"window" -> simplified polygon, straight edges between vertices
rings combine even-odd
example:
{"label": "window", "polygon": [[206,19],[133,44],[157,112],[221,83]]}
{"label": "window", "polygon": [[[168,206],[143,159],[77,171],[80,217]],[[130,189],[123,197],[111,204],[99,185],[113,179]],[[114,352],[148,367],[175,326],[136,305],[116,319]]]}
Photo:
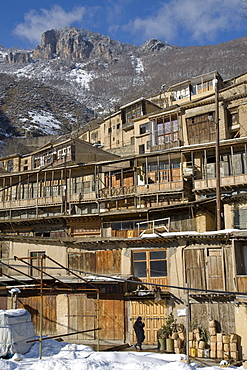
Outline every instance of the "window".
{"label": "window", "polygon": [[244,231],[247,227],[247,208],[239,208],[234,210],[234,228],[240,229],[244,229]]}
{"label": "window", "polygon": [[144,154],[145,152],[145,145],[143,144],[144,145],[139,145],[139,154]]}
{"label": "window", "polygon": [[8,172],[12,172],[13,170],[14,164],[13,160],[8,160],[7,165],[7,170]]}
{"label": "window", "polygon": [[91,139],[93,140],[97,140],[98,136],[98,131],[91,133]]}
{"label": "window", "polygon": [[151,132],[150,131],[150,127],[149,123],[144,124],[140,125],[140,135],[147,133]]}
{"label": "window", "polygon": [[157,170],[157,162],[152,162],[148,163],[148,172],[158,171]]}
{"label": "window", "polygon": [[158,118],[157,123],[157,145],[170,143],[178,140],[179,138],[179,123],[176,115],[172,116],[169,116]]}
{"label": "window", "polygon": [[210,115],[214,115],[214,113],[210,112],[206,114],[200,115],[193,117],[187,119],[187,125],[189,141],[190,144],[196,144],[208,142],[215,141],[215,123],[208,120],[208,116]]}
{"label": "window", "polygon": [[[45,253],[44,251],[40,251],[38,252],[30,252],[31,262],[30,261],[31,266],[30,271],[30,275],[35,276],[39,276],[40,274],[40,272],[35,268],[34,267],[40,268],[41,266],[41,257],[45,255]],[[44,262],[45,260],[43,258],[43,265],[44,267]]]}
{"label": "window", "polygon": [[166,250],[152,250],[148,251],[143,251],[133,252],[133,268],[135,277],[144,278],[162,277],[167,276],[167,254]]}
{"label": "window", "polygon": [[236,269],[237,275],[247,275],[247,246],[245,245],[236,245],[235,249],[236,259]]}

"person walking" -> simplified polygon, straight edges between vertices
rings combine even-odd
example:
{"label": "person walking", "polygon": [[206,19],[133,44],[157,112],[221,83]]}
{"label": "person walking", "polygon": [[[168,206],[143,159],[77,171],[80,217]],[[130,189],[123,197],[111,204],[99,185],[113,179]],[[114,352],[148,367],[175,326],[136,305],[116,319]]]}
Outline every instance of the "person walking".
{"label": "person walking", "polygon": [[144,331],[144,327],[145,325],[143,321],[142,323],[142,318],[143,317],[139,316],[134,324],[133,329],[134,327],[135,335],[136,333],[137,343],[133,346],[137,349],[138,346],[142,351],[142,342],[143,342],[145,338]]}

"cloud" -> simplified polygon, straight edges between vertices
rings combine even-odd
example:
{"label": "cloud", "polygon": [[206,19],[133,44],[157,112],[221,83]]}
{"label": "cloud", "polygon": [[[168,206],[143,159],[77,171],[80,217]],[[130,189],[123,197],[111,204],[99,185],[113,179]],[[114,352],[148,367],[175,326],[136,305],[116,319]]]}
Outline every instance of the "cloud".
{"label": "cloud", "polygon": [[218,33],[231,30],[232,28],[236,29],[241,21],[241,8],[239,5],[239,0],[171,0],[164,1],[162,6],[155,15],[152,15],[144,19],[138,17],[132,20],[125,26],[125,30],[130,30],[134,33],[142,34],[144,40],[152,37],[161,38],[166,41],[171,42],[179,37],[179,34],[186,33],[192,39],[199,42],[209,41],[213,41]]}
{"label": "cloud", "polygon": [[51,29],[59,29],[71,26],[75,22],[81,22],[85,12],[85,7],[76,7],[71,12],[67,12],[57,5],[54,5],[50,10],[44,9],[40,9],[39,13],[35,10],[30,11],[24,15],[24,22],[17,25],[14,30],[14,34],[18,36],[26,39],[30,42],[34,43],[40,41],[41,36],[44,31]]}

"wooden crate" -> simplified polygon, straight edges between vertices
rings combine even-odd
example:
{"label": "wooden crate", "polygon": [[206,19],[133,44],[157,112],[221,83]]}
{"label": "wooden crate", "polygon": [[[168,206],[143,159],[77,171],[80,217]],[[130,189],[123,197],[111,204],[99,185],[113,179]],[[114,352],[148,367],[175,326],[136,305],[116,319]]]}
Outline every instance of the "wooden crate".
{"label": "wooden crate", "polygon": [[230,343],[230,351],[232,352],[236,352],[237,350],[237,343]]}
{"label": "wooden crate", "polygon": [[217,353],[219,351],[223,351],[223,343],[222,342],[218,342],[217,340]]}
{"label": "wooden crate", "polygon": [[239,358],[239,356],[238,351],[231,351],[230,354],[231,359],[236,360],[236,362]]}
{"label": "wooden crate", "polygon": [[230,342],[230,336],[228,335],[223,335],[222,338],[223,343],[225,344],[229,344]]}
{"label": "wooden crate", "polygon": [[217,340],[217,342],[223,342],[223,334],[222,333],[218,333],[216,334]]}
{"label": "wooden crate", "polygon": [[217,342],[217,338],[216,335],[210,337],[210,342],[212,343],[216,343]]}
{"label": "wooden crate", "polygon": [[223,350],[226,352],[230,352],[230,344],[228,343],[224,343],[223,346]]}
{"label": "wooden crate", "polygon": [[198,356],[199,358],[203,358],[204,356],[204,349],[198,349]]}
{"label": "wooden crate", "polygon": [[216,352],[217,350],[217,343],[211,343],[210,347],[211,349],[211,351]]}
{"label": "wooden crate", "polygon": [[210,358],[215,359],[217,358],[217,352],[216,351],[212,351],[211,349],[210,354]]}
{"label": "wooden crate", "polygon": [[217,349],[217,359],[223,359],[224,357],[224,352],[222,351],[218,351]]}

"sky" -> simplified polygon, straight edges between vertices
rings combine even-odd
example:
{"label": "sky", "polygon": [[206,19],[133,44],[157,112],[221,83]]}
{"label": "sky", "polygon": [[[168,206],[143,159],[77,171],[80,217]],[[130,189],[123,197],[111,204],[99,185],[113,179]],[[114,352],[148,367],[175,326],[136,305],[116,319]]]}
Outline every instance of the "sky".
{"label": "sky", "polygon": [[247,0],[6,0],[0,0],[0,44],[6,48],[19,47],[26,49],[33,48],[40,43],[42,32],[51,29],[61,29],[67,27],[77,27],[110,36],[113,40],[139,45],[151,38],[156,38],[172,45],[184,46],[213,45],[247,35]]}

